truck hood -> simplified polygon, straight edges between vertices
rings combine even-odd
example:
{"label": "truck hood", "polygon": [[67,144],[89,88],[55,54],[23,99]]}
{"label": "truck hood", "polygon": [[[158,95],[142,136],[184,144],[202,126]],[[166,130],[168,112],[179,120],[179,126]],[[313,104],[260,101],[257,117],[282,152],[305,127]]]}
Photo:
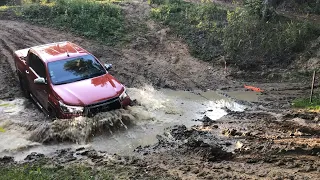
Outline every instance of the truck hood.
{"label": "truck hood", "polygon": [[112,76],[110,74],[106,74],[101,76],[93,78],[66,84],[58,85],[53,86],[53,89],[56,93],[60,100],[64,103],[68,105],[83,106],[88,105],[112,98],[118,96],[123,92],[124,86],[120,83]]}

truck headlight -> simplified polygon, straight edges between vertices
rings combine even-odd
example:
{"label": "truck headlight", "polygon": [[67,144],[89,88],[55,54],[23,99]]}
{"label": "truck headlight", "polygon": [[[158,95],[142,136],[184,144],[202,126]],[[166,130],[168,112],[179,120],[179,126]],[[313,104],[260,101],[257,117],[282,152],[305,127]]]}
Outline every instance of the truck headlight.
{"label": "truck headlight", "polygon": [[124,90],[120,96],[119,97],[121,101],[123,100],[128,96],[126,92],[126,89],[124,89]]}
{"label": "truck headlight", "polygon": [[62,111],[66,113],[72,113],[76,114],[79,113],[83,113],[84,107],[78,106],[70,106],[65,104],[60,101],[59,100],[59,104]]}

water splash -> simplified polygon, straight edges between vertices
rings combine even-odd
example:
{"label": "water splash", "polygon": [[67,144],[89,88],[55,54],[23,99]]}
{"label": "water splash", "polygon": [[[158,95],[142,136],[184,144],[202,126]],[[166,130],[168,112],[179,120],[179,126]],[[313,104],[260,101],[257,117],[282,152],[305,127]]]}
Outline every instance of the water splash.
{"label": "water splash", "polygon": [[120,109],[112,111],[100,113],[92,118],[83,117],[79,117],[71,119],[58,119],[51,123],[45,123],[33,131],[29,139],[33,141],[44,143],[58,142],[69,141],[74,142],[80,144],[84,144],[88,142],[90,138],[101,132],[105,133],[108,132],[111,134],[115,131],[128,129],[127,125],[130,125],[131,122],[134,121],[135,117],[131,115],[128,110]]}
{"label": "water splash", "polygon": [[128,91],[131,97],[132,97],[138,101],[139,105],[143,106],[146,110],[151,111],[164,109],[169,106],[170,106],[170,100],[161,92],[156,90],[151,86],[146,85],[140,89],[134,88],[129,88]]}
{"label": "water splash", "polygon": [[219,99],[221,100],[213,101],[209,101],[208,104],[209,107],[220,108],[226,108],[232,111],[245,111],[243,110],[247,107],[243,105],[242,105],[228,99]]}

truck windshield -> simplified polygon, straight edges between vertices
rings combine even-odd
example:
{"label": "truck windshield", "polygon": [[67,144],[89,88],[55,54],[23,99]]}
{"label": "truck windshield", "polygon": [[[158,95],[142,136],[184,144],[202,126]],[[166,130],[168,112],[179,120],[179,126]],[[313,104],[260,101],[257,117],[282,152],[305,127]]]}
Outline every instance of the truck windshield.
{"label": "truck windshield", "polygon": [[81,56],[79,57],[62,60],[51,62],[48,63],[48,69],[50,77],[52,84],[56,85],[70,83],[77,81],[78,81],[91,78],[102,75],[106,73],[105,69],[102,66],[92,55],[84,55],[86,56]]}

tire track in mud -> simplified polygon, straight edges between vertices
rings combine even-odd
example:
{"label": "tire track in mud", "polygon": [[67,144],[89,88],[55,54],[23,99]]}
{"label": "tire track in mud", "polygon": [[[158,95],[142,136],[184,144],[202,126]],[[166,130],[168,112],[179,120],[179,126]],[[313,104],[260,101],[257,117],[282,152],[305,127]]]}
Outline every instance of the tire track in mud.
{"label": "tire track in mud", "polygon": [[39,31],[37,31],[33,28],[29,29],[27,25],[23,23],[13,22],[15,21],[0,20],[0,25],[1,23],[0,30],[0,60],[1,64],[0,69],[0,81],[1,85],[0,88],[1,92],[0,99],[7,99],[7,98],[11,99],[18,96],[21,96],[21,92],[19,90],[18,85],[17,78],[15,74],[14,55],[14,51],[32,46],[43,44],[49,42],[39,34]]}
{"label": "tire track in mud", "polygon": [[30,46],[34,46],[36,45],[49,43],[49,41],[42,37],[41,38],[40,32],[36,30],[33,28],[32,27],[29,31],[29,29],[25,29],[26,34],[31,37],[33,38],[30,38],[34,40],[36,44]]}
{"label": "tire track in mud", "polygon": [[14,67],[14,60],[13,62],[14,57],[13,52],[14,54],[14,48],[10,42],[9,40],[4,39],[0,39],[1,46],[0,46],[2,50],[2,54],[4,55],[6,60],[5,61],[6,63],[10,65],[11,72],[14,72],[15,68]]}
{"label": "tire track in mud", "polygon": [[10,26],[2,26],[4,27],[0,27],[0,31],[2,31],[0,35],[1,35],[1,39],[2,39],[9,44],[11,44],[12,51],[19,49],[26,48],[28,47],[42,44],[46,42],[45,39],[41,38],[38,37],[41,36],[32,29],[32,31],[28,30],[28,28],[23,26],[22,27]]}
{"label": "tire track in mud", "polygon": [[18,90],[16,81],[13,69],[13,65],[10,63],[10,59],[12,59],[12,51],[10,48],[3,39],[0,39],[0,64],[1,62],[0,69],[0,85],[1,83],[0,89],[1,93],[0,95],[0,99],[12,98],[18,95],[19,94],[19,90]]}

